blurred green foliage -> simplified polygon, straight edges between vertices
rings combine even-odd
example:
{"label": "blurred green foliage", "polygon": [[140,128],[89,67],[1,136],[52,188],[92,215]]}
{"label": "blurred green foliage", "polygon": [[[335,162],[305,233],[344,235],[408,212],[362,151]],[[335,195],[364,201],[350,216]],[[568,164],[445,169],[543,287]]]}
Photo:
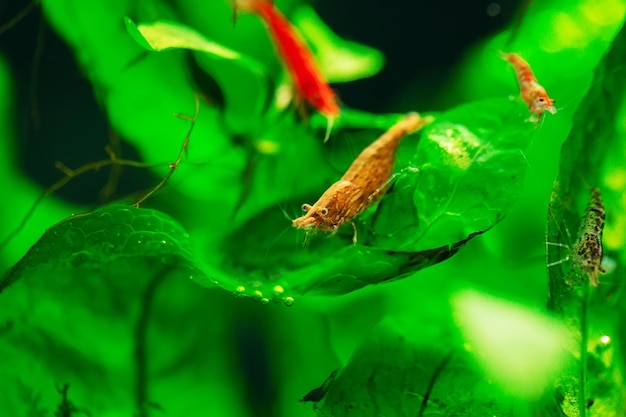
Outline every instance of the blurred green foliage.
{"label": "blurred green foliage", "polygon": [[[106,203],[86,207],[49,193],[21,170],[15,87],[10,60],[0,60],[2,189],[0,262],[6,273],[0,285],[0,416],[92,415],[361,416],[495,415],[518,416],[618,416],[625,409],[626,393],[622,385],[626,334],[622,266],[626,262],[624,77],[625,33],[620,29],[626,9],[623,0],[530,2],[516,25],[474,44],[443,79],[436,96],[421,100],[427,79],[409,79],[394,94],[388,113],[372,114],[346,99],[328,144],[322,141],[326,121],[317,114],[299,114],[289,80],[258,16],[240,13],[234,27],[228,2],[195,2],[42,0],[41,17],[68,46],[119,141],[111,139],[104,163],[84,166],[108,171]],[[350,226],[331,236],[305,237],[289,224],[303,202],[312,203],[341,174],[359,152],[399,118],[397,109],[433,114],[436,122],[402,141],[390,189],[380,203],[355,220],[360,240],[353,246]],[[295,1],[276,2],[303,34],[329,81],[349,84],[382,71],[385,52],[343,38],[326,26],[311,6]],[[607,270],[597,291],[583,285],[559,294],[573,268],[567,258],[588,199],[588,186],[601,189],[607,216],[604,240]],[[536,128],[520,98],[513,72],[497,53],[503,49],[521,53],[560,107]],[[147,180],[129,196],[117,191],[139,171],[148,170]],[[151,190],[169,171],[171,179],[140,207],[130,205]],[[566,298],[571,309],[548,311],[547,298]],[[70,188],[77,170],[63,166],[57,178]],[[406,39],[406,50],[419,51],[416,44],[434,39]],[[547,253],[551,267],[546,269],[546,242],[564,244]],[[134,153],[138,162],[129,163],[125,153]],[[194,104],[201,93],[199,112],[194,116]],[[418,107],[425,102],[442,111]]]}

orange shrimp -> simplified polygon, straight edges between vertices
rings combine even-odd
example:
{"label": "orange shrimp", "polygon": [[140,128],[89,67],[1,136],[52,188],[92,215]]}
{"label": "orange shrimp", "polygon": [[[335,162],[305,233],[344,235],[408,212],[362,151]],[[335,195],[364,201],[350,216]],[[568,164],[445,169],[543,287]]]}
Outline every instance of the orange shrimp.
{"label": "orange shrimp", "polygon": [[256,14],[264,20],[281,58],[295,85],[297,94],[319,112],[326,117],[328,122],[324,143],[328,140],[334,121],[340,112],[337,97],[324,78],[315,61],[313,54],[297,30],[275,6],[271,0],[234,0],[234,10],[242,10]]}
{"label": "orange shrimp", "polygon": [[544,112],[555,114],[557,110],[553,105],[556,100],[550,98],[544,88],[538,82],[528,63],[517,54],[511,53],[502,53],[502,58],[510,63],[514,68],[520,87],[522,99],[526,102],[531,112],[535,115],[538,125]]}
{"label": "orange shrimp", "polygon": [[353,219],[379,200],[385,193],[393,171],[396,157],[396,151],[400,141],[403,137],[416,131],[433,121],[433,116],[422,117],[416,113],[409,113],[360,153],[339,181],[330,186],[322,195],[314,205],[304,203],[302,207],[306,214],[292,221],[292,227],[306,230],[308,234],[318,231],[336,233],[343,224],[352,222],[354,232],[353,241],[356,245],[357,233]]}

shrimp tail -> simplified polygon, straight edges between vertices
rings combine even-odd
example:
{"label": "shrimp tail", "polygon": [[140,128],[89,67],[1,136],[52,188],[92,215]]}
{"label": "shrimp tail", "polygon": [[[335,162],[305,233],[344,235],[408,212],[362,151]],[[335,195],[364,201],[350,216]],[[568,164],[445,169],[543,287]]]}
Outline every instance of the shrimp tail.
{"label": "shrimp tail", "polygon": [[323,142],[326,143],[329,139],[337,116],[335,114],[331,115],[326,115],[327,123],[326,130],[324,140]]}

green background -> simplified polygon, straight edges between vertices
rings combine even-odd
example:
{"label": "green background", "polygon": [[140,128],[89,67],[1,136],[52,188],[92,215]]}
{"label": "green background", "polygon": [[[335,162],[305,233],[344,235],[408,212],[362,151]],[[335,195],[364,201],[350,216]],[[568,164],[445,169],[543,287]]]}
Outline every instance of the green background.
{"label": "green background", "polygon": [[[313,112],[304,118],[273,94],[289,82],[259,17],[241,12],[234,26],[229,2],[48,0],[36,5],[31,14],[0,34],[1,145],[0,265],[6,271],[0,293],[0,416],[84,415],[267,416],[568,415],[620,416],[626,394],[622,386],[624,296],[621,287],[626,240],[623,100],[626,47],[620,31],[626,4],[618,0],[529,2],[528,7],[504,2],[494,17],[493,5],[467,1],[444,10],[419,2],[402,1],[370,6],[345,2],[275,2],[302,31],[341,99],[342,113],[328,143],[322,143],[326,120]],[[313,203],[367,144],[408,110],[435,115],[435,123],[402,141],[392,187],[380,204],[358,218],[359,242],[352,246],[350,226],[331,237],[315,236],[303,244],[304,234],[289,227],[304,202]],[[546,269],[546,241],[572,245],[588,200],[588,186],[601,188],[607,216],[604,238],[607,272],[589,300],[581,301],[582,288],[565,289],[566,309],[547,312],[548,279],[565,281],[575,268],[568,262]],[[145,50],[132,27],[157,21],[183,26],[239,54],[234,60],[221,51]],[[530,122],[511,68],[498,55],[503,50],[518,52],[528,61],[559,109],[536,127]],[[57,160],[72,168],[107,159],[106,144],[120,157],[152,167],[108,166],[81,175],[40,199],[64,174],[53,166]],[[187,150],[168,183],[138,209],[128,206],[159,183],[178,154],[191,122],[174,114],[194,115],[194,92],[204,94]],[[299,401],[337,368],[338,376],[316,407]],[[3,23],[19,13],[18,2],[0,10]],[[563,259],[569,252],[563,248],[549,254],[551,263]],[[581,362],[587,382],[584,396],[580,393]]]}

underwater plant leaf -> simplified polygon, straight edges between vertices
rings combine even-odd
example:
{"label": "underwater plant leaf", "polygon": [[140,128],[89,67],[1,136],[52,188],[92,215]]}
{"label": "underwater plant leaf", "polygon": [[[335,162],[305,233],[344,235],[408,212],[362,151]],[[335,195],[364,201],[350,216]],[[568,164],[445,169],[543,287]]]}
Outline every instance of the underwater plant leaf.
{"label": "underwater plant leaf", "polygon": [[338,372],[337,376],[328,386],[322,400],[317,403],[316,409],[320,417],[339,417],[355,415],[364,417],[385,415],[403,417],[414,417],[420,415],[448,415],[463,416],[494,415],[505,416],[512,415],[512,403],[488,381],[472,363],[469,355],[448,343],[426,339],[420,326],[401,324],[392,319],[386,319],[373,328],[353,353],[347,365]]}
{"label": "underwater plant leaf", "polygon": [[350,292],[365,286],[406,277],[412,273],[447,259],[472,238],[488,230],[500,221],[515,202],[527,166],[523,153],[530,143],[535,125],[526,121],[528,113],[522,102],[505,99],[495,99],[461,106],[441,115],[421,132],[407,136],[401,141],[396,168],[398,174],[377,209],[372,209],[357,219],[358,244],[352,245],[353,230],[348,225],[333,236],[314,236],[303,246],[304,232],[291,229],[279,208],[273,207],[255,216],[228,237],[221,248],[225,255],[220,257],[222,276],[218,279],[224,288],[264,300],[273,298],[275,285],[279,287],[279,298],[299,296],[305,294],[338,295]]}
{"label": "underwater plant leaf", "polygon": [[[402,114],[378,114],[351,108],[343,105],[340,117],[337,117],[334,122],[333,129],[386,129],[404,115]],[[309,126],[315,129],[323,132],[327,127],[328,122],[327,117],[319,113],[315,113],[310,116],[309,122]],[[422,116],[431,115],[431,113],[420,113]]]}
{"label": "underwater plant leaf", "polygon": [[342,39],[333,32],[320,18],[312,7],[303,5],[298,7],[291,17],[293,24],[298,27],[304,36],[311,44],[316,56],[320,69],[328,82],[335,83],[347,82],[369,77],[378,73],[384,65],[384,57],[381,52],[373,48],[360,44]]}
{"label": "underwater plant leaf", "polygon": [[157,52],[178,49],[193,51],[199,67],[210,77],[215,78],[223,93],[226,101],[225,118],[232,131],[239,133],[247,131],[249,126],[256,124],[256,119],[250,115],[259,116],[267,103],[268,95],[268,83],[264,66],[252,58],[237,52],[208,39],[197,31],[182,24],[163,20],[149,23],[135,24],[130,18],[126,17],[125,22],[128,33],[139,45],[148,50]]}
{"label": "underwater plant leaf", "polygon": [[486,230],[501,221],[513,205],[521,188],[527,167],[524,153],[530,145],[534,132],[534,126],[526,120],[528,112],[520,102],[506,99],[494,99],[459,106],[438,116],[435,122],[425,128],[415,153],[408,159],[398,161],[400,171],[372,219],[372,235],[371,245],[396,250],[419,251],[459,241],[472,233]]}
{"label": "underwater plant leaf", "polygon": [[[626,30],[622,27],[608,52],[596,68],[593,82],[576,113],[573,126],[561,149],[561,156],[558,175],[553,188],[547,222],[547,242],[558,243],[570,246],[574,243],[581,219],[589,202],[589,188],[599,187],[606,206],[620,205],[619,190],[613,192],[602,184],[614,182],[611,177],[621,175],[623,168],[623,161],[615,156],[615,152],[621,148],[625,139],[618,123],[626,87],[626,69],[623,64],[623,60],[626,55]],[[548,268],[550,287],[548,306],[555,311],[562,311],[564,299],[571,295],[571,287],[565,283],[564,278],[573,272],[569,261]],[[547,263],[561,262],[568,254],[568,248],[550,245],[547,249]],[[622,237],[621,243],[626,242]]]}
{"label": "underwater plant leaf", "polygon": [[[623,175],[623,159],[621,155],[626,136],[620,121],[626,89],[626,69],[623,64],[626,53],[626,29],[622,27],[606,54],[595,69],[593,81],[574,116],[574,124],[561,149],[559,172],[553,187],[547,219],[546,229],[549,289],[547,306],[567,324],[570,333],[580,342],[572,351],[572,359],[567,370],[560,375],[554,385],[555,396],[563,399],[561,407],[568,415],[619,416],[625,406],[626,391],[616,374],[620,368],[611,353],[613,349],[604,342],[594,343],[594,341],[609,340],[621,333],[615,323],[619,322],[619,301],[612,295],[617,284],[601,275],[599,288],[590,288],[589,278],[580,265],[575,265],[570,258],[585,211],[590,203],[590,188],[598,188],[601,192],[607,225],[623,219],[623,181],[614,181]],[[626,261],[625,240],[622,228],[615,225],[607,227],[604,242],[611,242],[612,255]],[[612,273],[618,277],[622,268]],[[602,329],[599,335],[595,329]]]}
{"label": "underwater plant leaf", "polygon": [[49,270],[82,268],[102,268],[126,259],[156,259],[163,264],[174,264],[186,270],[192,275],[200,273],[194,262],[193,256],[189,248],[188,235],[181,226],[168,216],[155,210],[139,208],[123,205],[109,205],[88,213],[76,215],[62,221],[45,232],[39,240],[7,274],[0,286],[1,291],[25,275],[42,274]]}
{"label": "underwater plant leaf", "polygon": [[127,31],[138,44],[149,51],[162,51],[170,49],[184,49],[200,51],[211,55],[215,57],[230,60],[236,60],[243,59],[241,54],[217,43],[209,40],[194,30],[178,23],[163,20],[147,23],[135,24],[128,16],[124,20]]}
{"label": "underwater plant leaf", "polygon": [[[67,399],[80,409],[95,415],[149,415],[143,408],[164,409],[179,415],[189,415],[189,409],[206,409],[206,398],[197,394],[202,391],[217,393],[210,406],[233,416],[244,416],[238,398],[237,374],[222,359],[230,346],[221,339],[229,325],[225,314],[219,322],[197,318],[213,314],[210,310],[225,312],[230,298],[215,291],[201,291],[189,278],[189,269],[181,260],[185,244],[182,229],[165,216],[151,210],[131,211],[132,216],[122,213],[127,207],[120,206],[103,214],[120,220],[120,224],[133,224],[134,230],[149,230],[128,235],[120,226],[110,237],[110,242],[121,243],[122,238],[132,239],[140,234],[147,245],[158,244],[158,239],[176,237],[177,243],[169,241],[170,249],[143,250],[137,246],[121,246],[106,262],[83,262],[79,265],[66,267],[40,264],[20,273],[19,278],[0,294],[0,356],[11,365],[0,368],[0,379],[4,384],[0,396],[0,416],[32,415],[30,409],[58,410],[62,400],[56,388],[69,384]],[[82,222],[82,230],[110,223],[110,219],[93,217]],[[60,248],[78,239],[66,233],[67,240],[58,234],[47,241],[49,247],[55,240]],[[96,252],[104,246],[86,238],[83,246]],[[128,257],[121,253],[122,248],[128,248]],[[59,261],[65,264],[65,255]]]}

